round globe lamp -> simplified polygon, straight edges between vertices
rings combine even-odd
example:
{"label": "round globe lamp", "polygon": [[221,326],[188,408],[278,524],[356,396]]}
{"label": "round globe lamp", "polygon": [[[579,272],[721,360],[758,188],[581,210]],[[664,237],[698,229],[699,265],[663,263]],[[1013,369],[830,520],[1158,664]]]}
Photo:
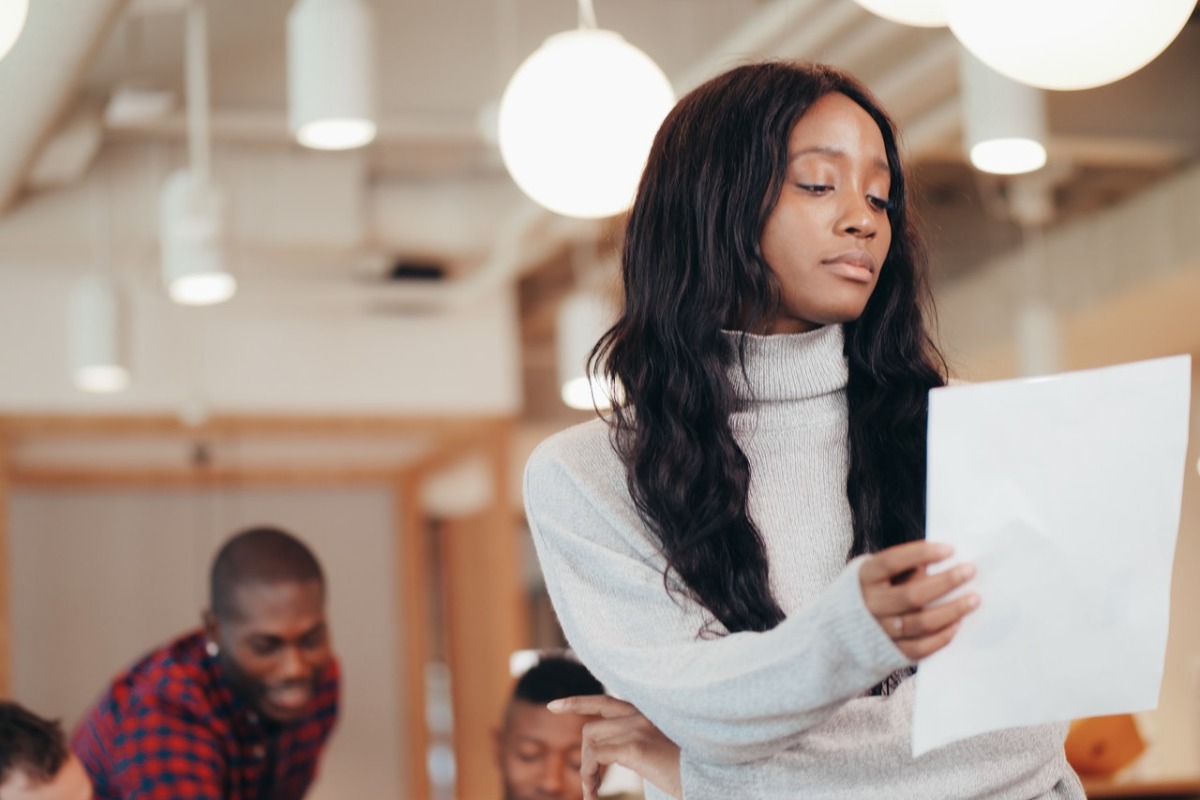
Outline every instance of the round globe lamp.
{"label": "round globe lamp", "polygon": [[674,93],[665,75],[645,53],[626,42],[618,33],[598,29],[579,29],[552,35],[517,68],[502,96],[498,118],[499,149],[505,166],[518,187],[541,206],[562,215],[579,218],[601,218],[616,215],[630,208],[656,131],[674,103]]}
{"label": "round globe lamp", "polygon": [[1195,7],[1195,0],[1155,0],[1151,2],[1133,2],[1129,0],[1008,0],[990,3],[980,0],[943,0],[949,28],[967,49],[995,70],[1021,83],[1052,90],[1081,90],[1114,82],[1140,69],[1162,52],[1179,34]]}

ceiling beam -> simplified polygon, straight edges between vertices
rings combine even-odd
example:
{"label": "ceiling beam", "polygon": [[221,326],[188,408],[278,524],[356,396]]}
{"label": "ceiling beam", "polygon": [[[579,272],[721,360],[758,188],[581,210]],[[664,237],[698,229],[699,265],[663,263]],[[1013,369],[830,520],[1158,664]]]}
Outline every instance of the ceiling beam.
{"label": "ceiling beam", "polygon": [[0,63],[0,130],[4,130],[4,147],[0,148],[0,215],[11,209],[19,195],[27,174],[55,127],[70,111],[85,72],[106,39],[110,29],[126,5],[127,0],[39,0],[31,4],[25,29],[14,48]]}

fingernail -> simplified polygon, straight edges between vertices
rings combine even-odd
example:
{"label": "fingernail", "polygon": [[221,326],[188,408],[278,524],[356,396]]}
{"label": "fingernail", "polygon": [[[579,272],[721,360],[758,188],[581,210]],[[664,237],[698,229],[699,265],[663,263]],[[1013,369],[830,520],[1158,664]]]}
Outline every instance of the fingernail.
{"label": "fingernail", "polygon": [[966,580],[972,577],[975,573],[975,568],[973,564],[963,564],[956,568],[956,577],[960,580]]}
{"label": "fingernail", "polygon": [[980,604],[980,599],[978,595],[967,595],[966,602],[970,609],[976,609]]}
{"label": "fingernail", "polygon": [[547,709],[552,712],[562,711],[565,707],[565,703],[563,699],[557,699],[549,702],[547,705]]}

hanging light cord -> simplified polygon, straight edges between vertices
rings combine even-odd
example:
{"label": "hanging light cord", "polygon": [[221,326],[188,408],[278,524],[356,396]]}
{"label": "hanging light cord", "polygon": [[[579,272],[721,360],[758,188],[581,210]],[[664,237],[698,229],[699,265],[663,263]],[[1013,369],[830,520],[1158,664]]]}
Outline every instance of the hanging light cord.
{"label": "hanging light cord", "polygon": [[207,22],[206,11],[202,0],[192,0],[187,9],[186,22],[185,73],[188,143],[191,168],[199,180],[207,180],[210,173],[210,151]]}
{"label": "hanging light cord", "polygon": [[592,0],[579,0],[579,28],[587,30],[593,30],[597,28],[597,24]]}

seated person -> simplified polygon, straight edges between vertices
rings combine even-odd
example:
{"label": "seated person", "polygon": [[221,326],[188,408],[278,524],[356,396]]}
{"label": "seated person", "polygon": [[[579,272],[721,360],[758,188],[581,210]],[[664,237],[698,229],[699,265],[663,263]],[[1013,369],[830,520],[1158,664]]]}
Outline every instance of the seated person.
{"label": "seated person", "polygon": [[513,689],[500,727],[493,731],[494,755],[503,780],[505,800],[580,800],[583,796],[580,771],[583,728],[592,718],[570,713],[554,714],[545,707],[550,701],[575,696],[603,695],[604,687],[580,662],[565,655],[546,655],[520,677]]}
{"label": "seated person", "polygon": [[210,572],[210,608],[203,613],[203,629],[186,634],[148,654],[115,679],[76,729],[71,745],[92,778],[97,798],[161,800],[286,800],[303,797],[316,775],[318,761],[338,717],[339,669],[332,652],[325,612],[325,584],[321,568],[311,551],[294,536],[274,528],[254,528],[235,535],[219,550]]}
{"label": "seated person", "polygon": [[92,800],[92,787],[84,768],[68,748],[60,723],[43,719],[14,702],[0,700],[0,800]]}

